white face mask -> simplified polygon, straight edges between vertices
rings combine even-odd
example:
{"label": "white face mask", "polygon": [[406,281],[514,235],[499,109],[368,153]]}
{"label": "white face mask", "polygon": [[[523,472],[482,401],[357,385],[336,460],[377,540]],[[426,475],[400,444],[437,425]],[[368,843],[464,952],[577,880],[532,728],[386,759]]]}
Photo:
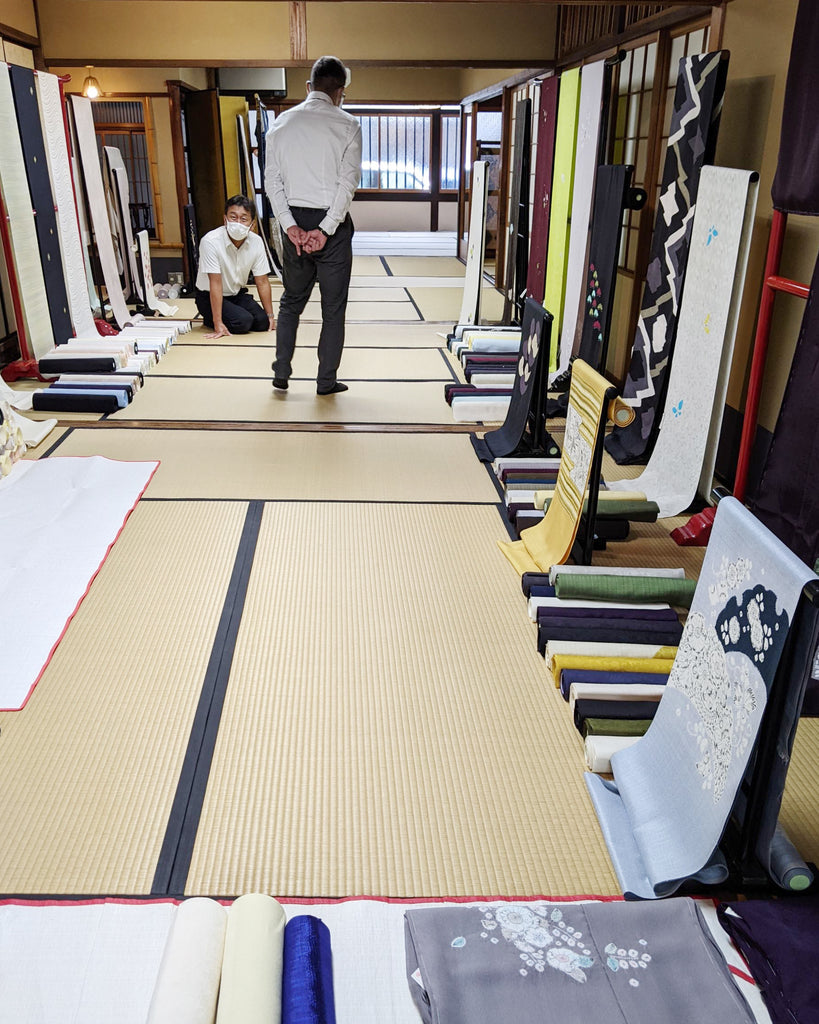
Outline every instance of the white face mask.
{"label": "white face mask", "polygon": [[247,236],[250,230],[250,226],[236,221],[227,221],[226,224],[227,231],[231,239],[238,241],[243,241]]}

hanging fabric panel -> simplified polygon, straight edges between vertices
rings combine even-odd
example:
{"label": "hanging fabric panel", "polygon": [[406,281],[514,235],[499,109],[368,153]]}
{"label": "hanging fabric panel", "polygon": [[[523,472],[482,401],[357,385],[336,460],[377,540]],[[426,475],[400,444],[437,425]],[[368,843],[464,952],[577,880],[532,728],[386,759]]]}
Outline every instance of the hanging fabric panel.
{"label": "hanging fabric panel", "polygon": [[527,284],[527,296],[543,303],[544,294],[554,160],[559,77],[553,76],[542,81],[540,89],[540,105],[538,113],[538,128],[534,188],[532,200],[532,219]]}

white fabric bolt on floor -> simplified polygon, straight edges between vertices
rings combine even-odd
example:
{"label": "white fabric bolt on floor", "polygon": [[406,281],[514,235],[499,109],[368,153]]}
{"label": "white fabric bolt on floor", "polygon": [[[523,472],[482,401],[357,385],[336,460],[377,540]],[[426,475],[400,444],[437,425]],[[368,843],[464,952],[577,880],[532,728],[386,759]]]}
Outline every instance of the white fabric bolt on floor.
{"label": "white fabric bolt on floor", "polygon": [[95,458],[70,458],[18,463],[10,475],[0,481],[0,532],[16,539],[0,567],[0,602],[5,610],[3,630],[0,634],[0,710],[18,710],[26,703],[53,651],[126,521],[157,468],[157,462],[127,463]]}

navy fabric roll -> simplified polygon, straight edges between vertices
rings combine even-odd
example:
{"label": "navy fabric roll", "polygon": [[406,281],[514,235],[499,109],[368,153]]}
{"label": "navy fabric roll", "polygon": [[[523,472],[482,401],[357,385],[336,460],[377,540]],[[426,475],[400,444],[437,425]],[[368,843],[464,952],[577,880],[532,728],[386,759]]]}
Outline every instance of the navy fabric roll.
{"label": "navy fabric roll", "polygon": [[652,719],[655,715],[659,702],[653,701],[616,700],[607,701],[603,700],[580,699],[575,702],[574,709],[574,720],[576,728],[582,733],[584,721],[588,718],[603,718],[621,720],[641,720]]}
{"label": "navy fabric roll", "polygon": [[528,598],[530,595],[530,591],[533,586],[542,586],[547,587],[553,592],[549,595],[543,594],[539,596],[555,596],[555,590],[551,585],[549,572],[542,573],[532,572],[527,572],[522,575],[521,580],[521,584],[524,595]]}
{"label": "navy fabric roll", "polygon": [[561,673],[560,688],[562,696],[568,701],[570,686],[575,683],[591,683],[599,685],[628,685],[637,684],[664,685],[668,679],[668,674],[612,672],[589,670],[565,669]]}
{"label": "navy fabric roll", "polygon": [[813,897],[791,897],[779,900],[752,900],[721,904],[718,909],[720,923],[742,953],[761,992],[774,1024],[819,1024],[819,973],[814,968],[819,959],[819,898]]}
{"label": "navy fabric roll", "polygon": [[113,357],[104,355],[94,356],[43,356],[38,363],[39,370],[45,375],[60,373],[83,373],[114,372],[117,368],[117,363]]}
{"label": "navy fabric roll", "polygon": [[638,620],[672,622],[679,622],[678,614],[671,608],[661,609],[647,609],[639,607],[628,607],[613,605],[605,608],[583,607],[562,607],[557,605],[537,608],[537,620],[562,617],[569,618],[605,619],[610,620]]}
{"label": "navy fabric roll", "polygon": [[[601,620],[589,620],[593,625],[572,626],[550,621],[538,623],[538,650],[541,655],[545,654],[546,644],[550,641],[567,641],[597,643],[649,643],[661,646],[678,646],[682,632],[682,625],[678,623],[676,628],[670,624],[641,622],[631,627],[606,624],[601,627]],[[649,630],[643,627],[655,625],[665,627],[661,631]]]}
{"label": "navy fabric roll", "polygon": [[293,917],[287,924],[284,932],[281,1024],[335,1024],[335,1013],[330,932],[325,924],[318,918],[308,915]]}
{"label": "navy fabric roll", "polygon": [[33,409],[40,411],[67,411],[103,413],[114,412],[126,404],[120,392],[108,391],[94,391],[74,389],[64,390],[49,388],[42,391],[34,392],[32,396]]}
{"label": "navy fabric roll", "polygon": [[556,595],[554,587],[543,585],[532,585],[529,590],[529,597],[555,597]]}

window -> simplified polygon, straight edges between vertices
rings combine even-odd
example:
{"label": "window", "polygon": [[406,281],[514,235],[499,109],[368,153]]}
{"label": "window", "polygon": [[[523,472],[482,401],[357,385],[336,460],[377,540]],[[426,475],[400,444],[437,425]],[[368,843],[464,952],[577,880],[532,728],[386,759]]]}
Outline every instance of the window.
{"label": "window", "polygon": [[92,108],[100,157],[104,146],[114,147],[120,150],[128,174],[130,195],[130,210],[133,232],[147,230],[150,238],[157,238],[157,223],[151,173],[151,163],[146,132],[144,107],[141,100],[123,101],[94,101]]}
{"label": "window", "polygon": [[[358,117],[362,130],[362,166],[361,189],[370,191],[424,193],[457,190],[459,178],[459,113],[446,108],[410,107],[358,108],[347,106],[347,110]],[[439,167],[433,168],[433,140],[438,129],[440,133],[440,147]]]}

